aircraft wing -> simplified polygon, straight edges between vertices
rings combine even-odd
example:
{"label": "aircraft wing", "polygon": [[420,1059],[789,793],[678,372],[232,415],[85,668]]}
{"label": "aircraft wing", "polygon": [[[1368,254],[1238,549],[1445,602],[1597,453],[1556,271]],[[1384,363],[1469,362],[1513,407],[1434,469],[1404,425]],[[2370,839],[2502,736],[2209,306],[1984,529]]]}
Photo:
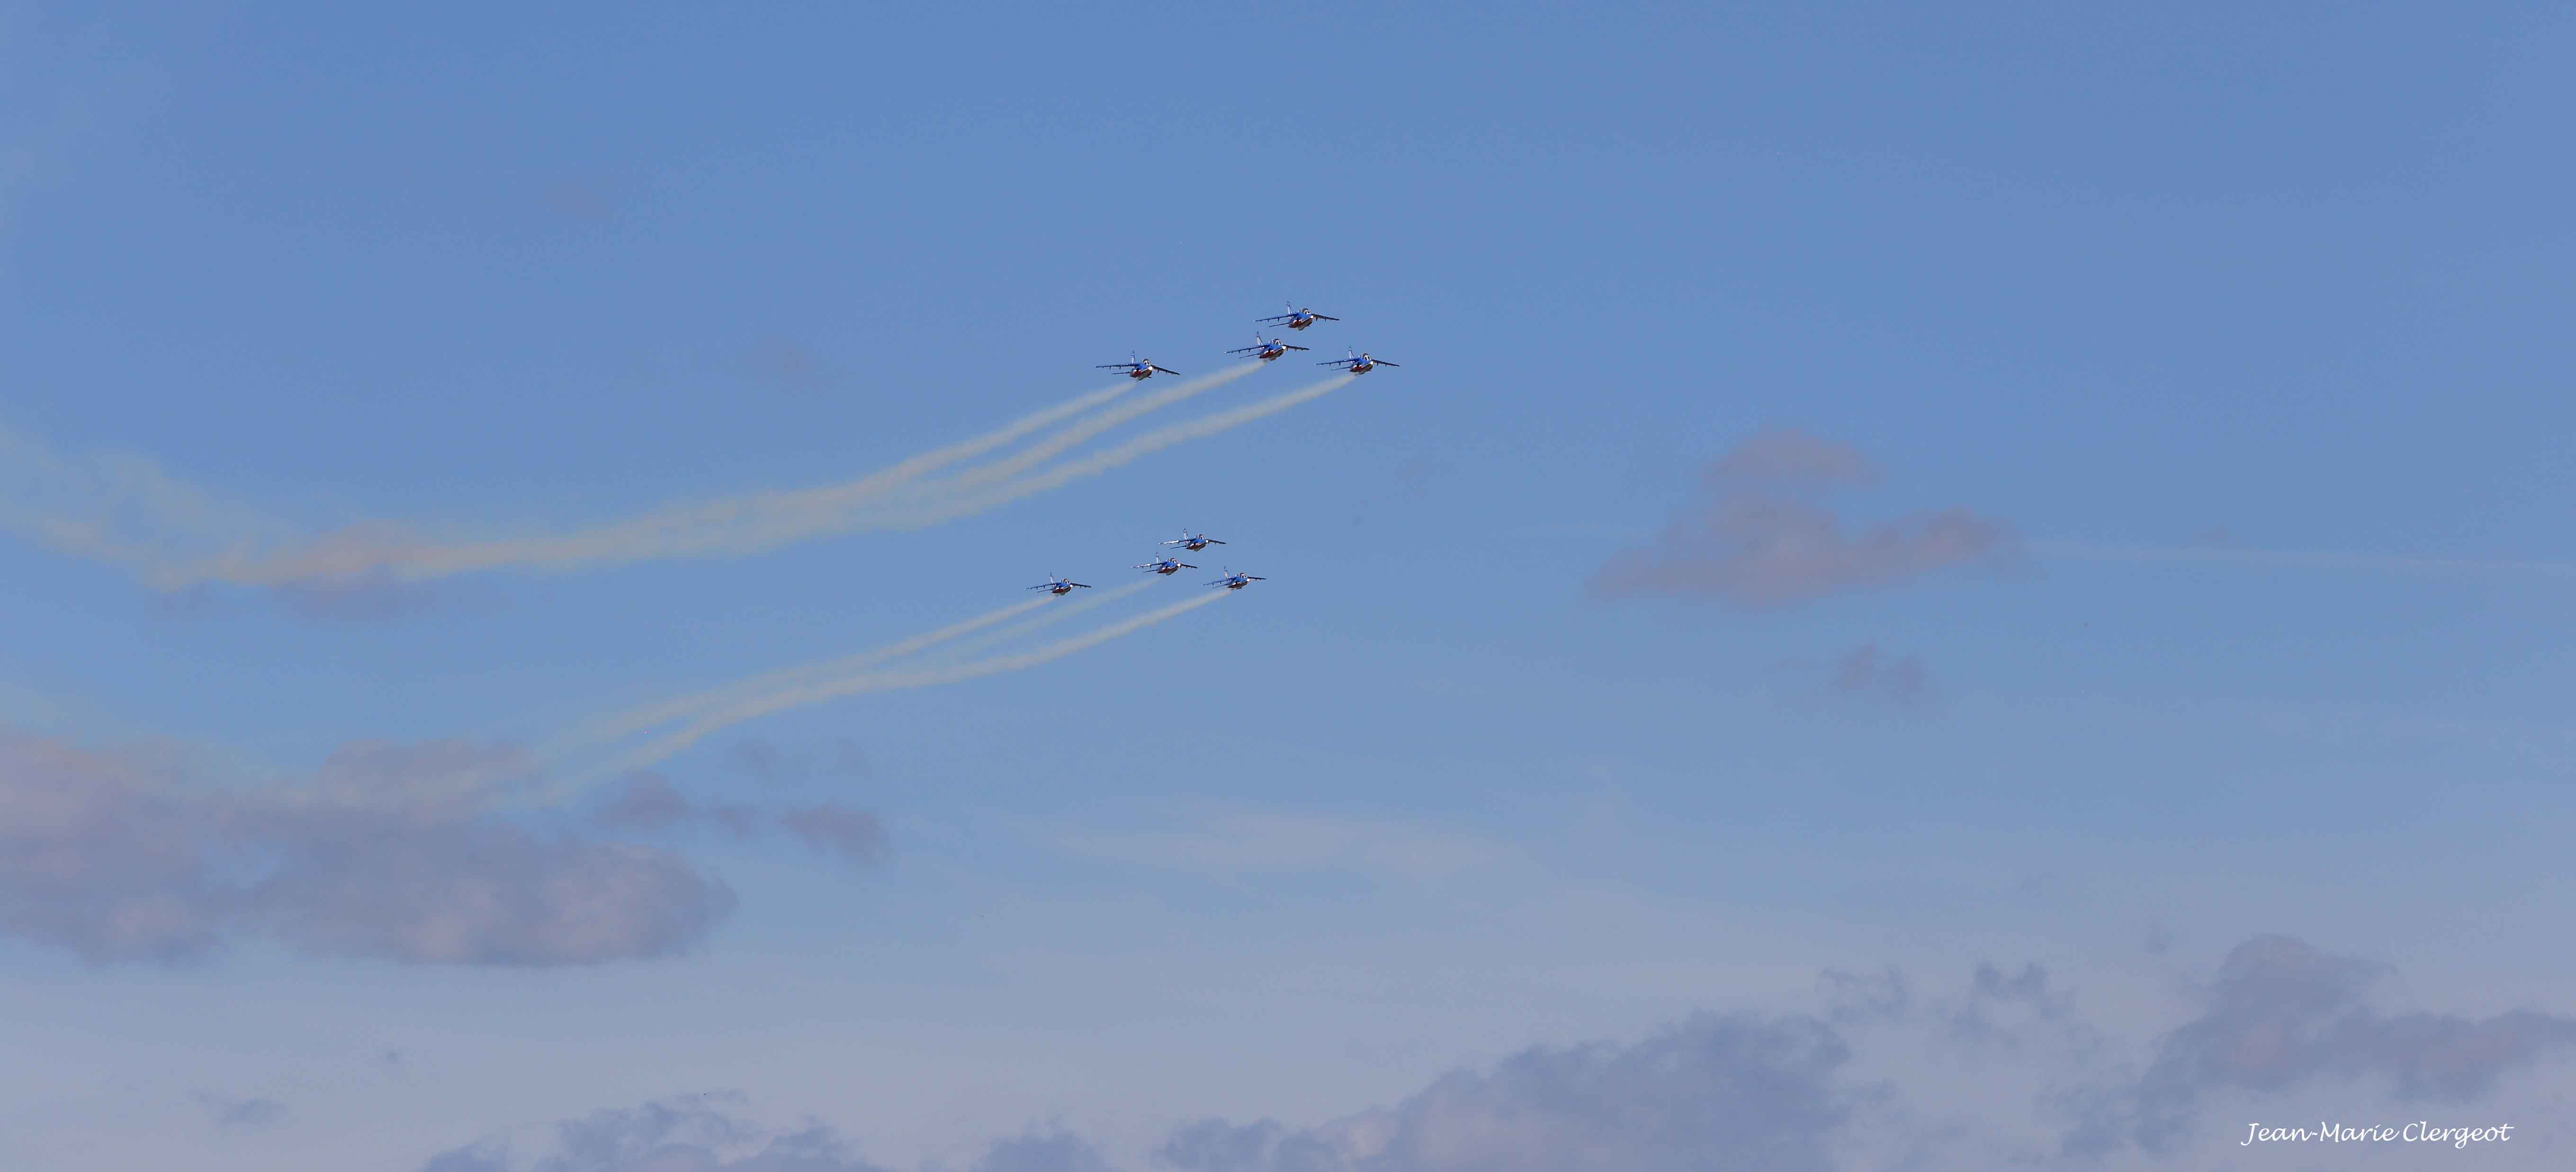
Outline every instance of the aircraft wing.
{"label": "aircraft wing", "polygon": [[1149,364],[1149,369],[1156,370],[1169,375],[1180,376],[1180,372],[1165,368],[1155,365]]}
{"label": "aircraft wing", "polygon": [[1390,361],[1382,360],[1374,360],[1374,365],[1400,368],[1400,364],[1394,363]]}
{"label": "aircraft wing", "polygon": [[1339,318],[1318,314],[1311,315],[1319,320],[1332,321],[1339,321]]}
{"label": "aircraft wing", "polygon": [[1311,348],[1300,346],[1288,345],[1282,344],[1286,349],[1302,351],[1306,351]]}
{"label": "aircraft wing", "polygon": [[1258,324],[1264,324],[1287,321],[1292,319],[1297,315],[1291,314],[1256,319]]}

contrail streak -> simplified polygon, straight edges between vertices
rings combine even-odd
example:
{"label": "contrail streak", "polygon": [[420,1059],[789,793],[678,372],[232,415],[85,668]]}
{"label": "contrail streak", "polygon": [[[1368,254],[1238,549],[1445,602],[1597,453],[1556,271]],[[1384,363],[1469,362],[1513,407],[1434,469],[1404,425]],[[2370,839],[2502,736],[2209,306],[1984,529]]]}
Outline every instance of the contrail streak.
{"label": "contrail streak", "polygon": [[[878,648],[830,660],[781,669],[689,695],[596,718],[575,727],[539,746],[532,755],[542,761],[552,761],[623,739],[684,717],[748,701],[758,695],[799,685],[814,678],[839,676],[940,647],[945,655],[968,654],[998,643],[1006,642],[1149,588],[1153,583],[1145,580],[1103,590],[1073,601],[1045,595]],[[996,624],[1040,609],[1045,612],[1032,619],[947,648],[942,645]]]}
{"label": "contrail streak", "polygon": [[740,701],[762,691],[790,686],[807,676],[845,672],[910,655],[1035,610],[1057,600],[1043,595],[888,645],[826,662],[783,669],[698,693],[593,719],[571,729],[534,750],[540,760],[557,758],[582,748],[619,739],[706,709]]}
{"label": "contrail streak", "polygon": [[1252,361],[1233,366],[1112,408],[1070,426],[1008,458],[956,474],[925,486],[926,490],[945,493],[1001,481],[1040,464],[1127,421],[1180,402],[1260,369],[1263,363]]}
{"label": "contrail streak", "polygon": [[[1035,618],[939,650],[938,658],[948,660],[976,653],[997,645],[1013,642],[1033,632],[1066,620],[1091,609],[1106,605],[1153,587],[1156,583],[1152,578],[1094,591],[1092,595],[1074,599],[1056,600]],[[831,674],[824,672],[808,672],[803,675]]]}
{"label": "contrail streak", "polygon": [[[0,429],[0,529],[15,531],[73,555],[119,566],[166,590],[210,581],[254,586],[419,580],[511,567],[550,573],[673,557],[747,555],[827,533],[891,526],[869,508],[921,488],[934,501],[1010,480],[1111,429],[1259,370],[1262,364],[1246,361],[1101,410],[1135,386],[1128,379],[1028,415],[997,429],[915,456],[853,480],[806,489],[749,494],[669,508],[570,532],[490,539],[442,539],[396,523],[366,522],[316,536],[279,518],[221,502],[132,455],[70,461]],[[1068,422],[1027,449],[924,486],[923,478]]]}
{"label": "contrail streak", "polygon": [[[1143,456],[1177,444],[1210,436],[1273,415],[1320,397],[1348,384],[1356,375],[1342,374],[1294,391],[1194,420],[1152,431],[1104,451],[1056,465],[1039,474],[1005,484],[984,493],[921,506],[909,512],[889,514],[888,522],[909,527],[922,527],[986,511],[1000,505],[1119,467]],[[928,488],[936,490],[948,482],[933,482]]]}
{"label": "contrail streak", "polygon": [[165,572],[177,557],[212,557],[281,544],[295,537],[299,529],[283,519],[214,496],[175,477],[147,458],[126,453],[71,457],[55,453],[34,440],[0,426],[0,527],[77,557],[113,565],[143,577]]}
{"label": "contrail streak", "polygon": [[510,566],[561,571],[588,565],[628,563],[660,557],[756,552],[849,526],[853,508],[938,470],[1001,447],[1123,395],[1133,384],[1123,381],[1021,418],[1004,427],[916,456],[854,480],[802,490],[748,494],[695,505],[674,507],[573,533],[440,545],[397,532],[349,532],[324,539],[291,556],[256,559],[233,557],[204,563],[183,575],[183,581],[217,580],[249,585],[277,585],[316,579],[344,579],[374,574],[400,580],[415,580]]}
{"label": "contrail streak", "polygon": [[862,673],[781,690],[727,708],[702,718],[680,731],[654,741],[609,766],[578,778],[574,785],[647,767],[683,750],[714,732],[764,715],[854,694],[934,686],[1031,668],[1130,634],[1222,599],[1229,591],[1204,593],[1117,623],[1017,655],[994,657],[946,667],[889,672]]}

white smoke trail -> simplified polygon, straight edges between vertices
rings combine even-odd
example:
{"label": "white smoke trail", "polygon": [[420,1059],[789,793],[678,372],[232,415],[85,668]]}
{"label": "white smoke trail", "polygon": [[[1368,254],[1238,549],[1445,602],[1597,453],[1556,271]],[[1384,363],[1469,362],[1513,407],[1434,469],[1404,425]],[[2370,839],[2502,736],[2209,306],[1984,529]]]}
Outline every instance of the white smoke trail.
{"label": "white smoke trail", "polygon": [[399,580],[415,580],[510,566],[554,571],[675,556],[753,553],[848,526],[857,505],[899,489],[925,475],[1004,446],[1128,393],[1132,380],[1113,385],[1023,417],[992,431],[912,457],[855,480],[800,490],[751,494],[662,510],[577,532],[522,538],[438,544],[390,530],[345,533],[313,543],[291,556],[219,559],[188,570],[183,580],[268,585],[380,575]]}
{"label": "white smoke trail", "polygon": [[[552,762],[612,743],[692,715],[748,701],[759,695],[797,686],[813,679],[839,676],[938,648],[948,656],[964,655],[1017,638],[1136,593],[1154,584],[1148,580],[1105,589],[1072,601],[1044,595],[885,646],[829,660],[780,669],[693,694],[594,718],[560,734],[532,751],[536,760]],[[1043,610],[1036,618],[948,647],[949,642],[1012,618]]]}
{"label": "white smoke trail", "polygon": [[686,696],[592,719],[562,733],[533,751],[539,760],[555,760],[582,749],[620,739],[697,712],[742,701],[752,695],[792,685],[811,675],[841,673],[907,656],[1049,605],[1057,600],[1043,595],[879,648],[824,662],[783,669]]}
{"label": "white smoke trail", "polygon": [[[1153,431],[1098,453],[1062,463],[1035,475],[977,494],[936,501],[905,511],[887,513],[887,522],[908,527],[922,527],[979,513],[1009,502],[1119,467],[1143,456],[1177,444],[1214,435],[1309,402],[1348,384],[1356,376],[1346,373],[1265,400]],[[937,492],[952,482],[941,481],[925,487]]]}
{"label": "white smoke trail", "polygon": [[1261,369],[1262,363],[1253,360],[1197,378],[1108,410],[1070,426],[1014,455],[925,485],[927,491],[952,494],[959,490],[1002,481],[1036,466],[1127,421],[1177,403]]}
{"label": "white smoke trail", "polygon": [[[1012,643],[1036,631],[1074,617],[1086,611],[1107,605],[1153,587],[1156,583],[1151,578],[1118,586],[1099,589],[1079,598],[1055,600],[1036,617],[987,634],[939,649],[935,658],[942,660],[953,660],[978,653],[994,646]],[[806,676],[837,674],[829,672],[808,672]]]}
{"label": "white smoke trail", "polygon": [[1144,614],[1020,654],[988,658],[945,667],[855,674],[780,690],[723,709],[701,718],[678,732],[659,738],[608,766],[576,778],[571,785],[576,788],[602,778],[649,767],[685,749],[714,732],[768,714],[854,694],[909,689],[956,682],[1035,667],[1130,634],[1222,599],[1230,591],[1216,591],[1197,595]]}
{"label": "white smoke trail", "polygon": [[214,496],[176,478],[150,460],[127,453],[74,457],[55,453],[32,439],[0,426],[0,527],[74,556],[109,564],[146,577],[163,571],[175,557],[210,557],[290,541],[299,530],[285,520]]}
{"label": "white smoke trail", "polygon": [[851,481],[800,490],[758,493],[669,508],[573,532],[495,539],[440,540],[400,525],[368,522],[312,538],[282,520],[221,502],[134,456],[78,464],[0,430],[0,529],[14,530],[77,556],[121,566],[166,590],[209,581],[255,586],[419,580],[507,567],[556,572],[669,557],[746,555],[833,532],[885,527],[868,509],[917,486],[924,477],[1006,446],[1067,420],[1078,420],[1020,452],[928,485],[934,500],[1006,481],[1122,424],[1259,370],[1261,363],[1246,361],[1078,419],[1132,389],[1129,379],[1017,419],[1004,427],[916,456]]}

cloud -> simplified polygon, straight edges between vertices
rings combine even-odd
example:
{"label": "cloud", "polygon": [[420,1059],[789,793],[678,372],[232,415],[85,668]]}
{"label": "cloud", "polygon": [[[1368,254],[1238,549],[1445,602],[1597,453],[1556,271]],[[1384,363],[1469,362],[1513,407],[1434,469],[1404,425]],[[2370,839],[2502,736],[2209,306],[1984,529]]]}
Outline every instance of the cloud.
{"label": "cloud", "polygon": [[298,788],[252,793],[193,784],[173,771],[34,738],[0,736],[0,933],[62,948],[95,963],[184,960],[209,954],[233,937],[265,936],[312,953],[410,962],[503,965],[580,964],[672,954],[698,945],[734,907],[733,893],[666,850],[536,833],[473,812],[471,797],[511,770],[513,752],[453,742],[348,745]]}
{"label": "cloud", "polygon": [[286,1121],[288,1113],[284,1104],[274,1099],[264,1098],[240,1099],[201,1090],[194,1097],[207,1111],[219,1128],[251,1130],[276,1126]]}
{"label": "cloud", "polygon": [[811,389],[835,382],[843,373],[837,365],[810,347],[783,335],[769,335],[754,343],[740,355],[737,365],[745,376],[758,381],[800,389]]}
{"label": "cloud", "polygon": [[1878,473],[1857,450],[1799,430],[1773,427],[1757,433],[1719,459],[1707,470],[1706,479],[1713,486],[1734,482],[1773,484],[1792,483],[1865,485],[1877,482]]}
{"label": "cloud", "polygon": [[1878,972],[1858,974],[1832,969],[1823,970],[1815,986],[1829,1018],[1839,1025],[1882,1020],[1903,1020],[1910,1012],[1911,998],[1903,973],[1892,965]]}
{"label": "cloud", "polygon": [[1916,706],[1928,702],[1932,694],[1930,681],[1919,657],[1912,654],[1894,657],[1887,656],[1874,645],[1863,645],[1847,655],[1836,665],[1828,685],[1835,694],[1904,707]]}
{"label": "cloud", "polygon": [[1076,1136],[1060,1131],[1047,1134],[1036,1133],[995,1143],[985,1156],[972,1164],[972,1172],[1114,1172],[1095,1147]]}
{"label": "cloud", "polygon": [[662,774],[646,772],[630,778],[623,789],[594,815],[600,825],[613,829],[653,832],[667,829],[692,817],[696,809]]}
{"label": "cloud", "polygon": [[736,770],[756,780],[770,782],[802,780],[809,771],[806,762],[799,758],[790,756],[774,745],[764,740],[746,738],[733,744],[726,753],[727,763]]}
{"label": "cloud", "polygon": [[[1700,1014],[1633,1041],[1530,1048],[1495,1062],[1452,1071],[1391,1104],[1311,1124],[1200,1118],[1166,1131],[1141,1165],[1112,1162],[1094,1138],[1052,1124],[990,1143],[969,1172],[1547,1172],[1592,1168],[1637,1172],[1978,1172],[2009,1167],[2156,1169],[2243,1165],[2243,1125],[2283,1106],[2262,1096],[2294,1083],[2334,1081],[2331,1110],[2359,1123],[2416,1120],[2420,1103],[2482,1104],[2494,1099],[2502,1078],[2563,1047],[2570,1020],[2528,1011],[2475,1021],[2436,1014],[2379,1015],[2356,1002],[2385,970],[2283,937],[2249,939],[2224,960],[2197,1015],[2143,1039],[2151,1064],[2128,1066],[2060,979],[2039,963],[1977,963],[1962,982],[1927,994],[1899,969],[1824,973],[1815,987],[1826,1014]],[[668,1100],[498,1137],[439,1156],[423,1172],[850,1172],[864,1168],[847,1138],[816,1123],[774,1129],[739,1117],[740,1098],[720,1095]],[[2190,1112],[2231,1111],[2195,1124],[2184,1117],[2155,1149],[2120,1136],[2091,1150],[2062,1146],[2067,1111],[2110,1103],[2125,1086],[2128,1127],[2177,1085],[2191,1086]],[[2548,1119],[2514,1117],[2517,1144],[2490,1147],[2479,1166],[2518,1169],[2563,1166]],[[2421,1149],[2394,1144],[2334,1150],[2336,1168],[2418,1168]],[[2359,1077],[2380,1077],[2393,1100],[2354,1093]],[[2498,1109],[2480,1107],[2449,1122],[2505,1122]],[[2520,1105],[2554,1111],[2555,1092],[2544,1086]]]}
{"label": "cloud", "polygon": [[812,1124],[793,1130],[771,1128],[730,1113],[741,1104],[737,1094],[687,1096],[628,1109],[608,1110],[538,1129],[528,1136],[500,1136],[434,1156],[421,1172],[888,1172],[859,1158],[849,1144],[827,1128]]}
{"label": "cloud", "polygon": [[663,956],[685,951],[704,938],[735,906],[732,893],[669,852],[627,844],[540,838],[507,824],[483,821],[432,824],[368,815],[344,815],[326,820],[288,823],[264,843],[281,857],[274,871],[252,889],[251,911],[270,931],[307,951],[410,962],[541,966]]}
{"label": "cloud", "polygon": [[1731,1015],[1701,1017],[1631,1046],[1600,1044],[1561,1050],[1534,1049],[1505,1060],[1487,1072],[1454,1072],[1398,1106],[1336,1123],[1327,1132],[1358,1166],[1377,1172],[1549,1172],[1570,1168],[1616,1168],[1642,1172],[1704,1168],[1718,1152],[1736,1167],[1774,1172],[1820,1172],[1835,1167],[1830,1144],[1850,1114],[1850,1094],[1834,1080],[1851,1052],[1831,1026],[1804,1016],[1773,1019]]}
{"label": "cloud", "polygon": [[1748,609],[1787,607],[1843,592],[1891,587],[1955,567],[2004,563],[2017,554],[2018,541],[2003,523],[1956,508],[1918,513],[1846,532],[1842,520],[1801,493],[1834,486],[1870,482],[1876,475],[1856,452],[1800,433],[1773,431],[1758,434],[1719,460],[1707,471],[1702,499],[1678,514],[1651,547],[1624,551],[1602,567],[1588,584],[1595,595],[1607,598],[1662,596],[1705,598]]}
{"label": "cloud", "polygon": [[841,805],[823,803],[789,810],[778,818],[782,827],[814,849],[834,855],[854,866],[866,867],[880,861],[886,852],[886,835],[879,820],[871,814]]}
{"label": "cloud", "polygon": [[2220,1091],[2280,1092],[2314,1080],[2379,1080],[2399,1103],[2466,1104],[2485,1096],[2502,1076],[2549,1056],[2576,1053],[2576,1019],[2522,1009],[2482,1019],[2420,1012],[2386,1016],[2361,1002],[2386,973],[2384,966],[2325,952],[2289,936],[2267,935],[2248,939],[2230,952],[2208,992],[2203,1013],[2163,1036],[2153,1062],[2135,1084],[2097,1101],[2067,1139],[2069,1151],[2097,1155],[2132,1141],[2151,1152],[2175,1151],[2195,1129],[2205,1099]]}
{"label": "cloud", "polygon": [[632,775],[618,794],[594,813],[594,820],[604,828],[650,833],[665,831],[687,823],[707,823],[726,829],[735,839],[749,836],[757,826],[758,814],[752,807],[738,804],[695,804],[683,795],[661,774],[647,771]]}
{"label": "cloud", "polygon": [[419,584],[396,581],[380,573],[345,580],[286,583],[275,588],[276,595],[294,615],[310,619],[352,621],[383,621],[408,617],[430,610],[438,601],[435,590]]}

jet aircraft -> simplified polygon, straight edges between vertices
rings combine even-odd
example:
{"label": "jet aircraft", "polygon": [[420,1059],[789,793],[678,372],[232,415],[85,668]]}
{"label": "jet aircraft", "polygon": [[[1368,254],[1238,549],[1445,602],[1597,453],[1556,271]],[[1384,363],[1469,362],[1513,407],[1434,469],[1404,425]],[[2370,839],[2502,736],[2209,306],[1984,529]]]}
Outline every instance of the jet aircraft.
{"label": "jet aircraft", "polygon": [[1178,376],[1179,372],[1164,368],[1148,360],[1138,359],[1129,363],[1098,364],[1096,368],[1120,370],[1132,378],[1140,380],[1149,378],[1156,372]]}
{"label": "jet aircraft", "polygon": [[1256,346],[1228,350],[1227,354],[1256,354],[1264,363],[1283,356],[1289,350],[1305,351],[1310,348],[1286,344],[1276,337],[1264,343],[1256,331]]}
{"label": "jet aircraft", "polygon": [[1319,321],[1340,321],[1338,318],[1315,313],[1306,308],[1292,308],[1290,313],[1259,319],[1256,324],[1267,325],[1276,323],[1285,324],[1289,329],[1303,331]]}
{"label": "jet aircraft", "polygon": [[1059,577],[1051,577],[1047,583],[1028,587],[1027,589],[1048,591],[1051,595],[1060,596],[1068,594],[1075,588],[1091,588],[1086,584],[1070,581]]}
{"label": "jet aircraft", "polygon": [[1178,569],[1187,568],[1195,569],[1199,567],[1185,563],[1178,562],[1176,557],[1168,556],[1162,559],[1133,567],[1142,570],[1147,570],[1160,575],[1168,576],[1176,573]]}
{"label": "jet aircraft", "polygon": [[1211,544],[1227,544],[1224,541],[1208,537],[1203,534],[1193,534],[1185,529],[1181,539],[1163,542],[1162,545],[1178,545],[1189,551],[1196,552]]}
{"label": "jet aircraft", "polygon": [[1317,364],[1343,367],[1350,373],[1357,375],[1367,373],[1379,366],[1400,367],[1400,364],[1382,360],[1376,360],[1366,353],[1359,353],[1341,360],[1331,360]]}
{"label": "jet aircraft", "polygon": [[1237,573],[1229,571],[1225,577],[1206,583],[1211,586],[1221,586],[1230,590],[1240,590],[1253,581],[1267,580],[1265,578]]}

